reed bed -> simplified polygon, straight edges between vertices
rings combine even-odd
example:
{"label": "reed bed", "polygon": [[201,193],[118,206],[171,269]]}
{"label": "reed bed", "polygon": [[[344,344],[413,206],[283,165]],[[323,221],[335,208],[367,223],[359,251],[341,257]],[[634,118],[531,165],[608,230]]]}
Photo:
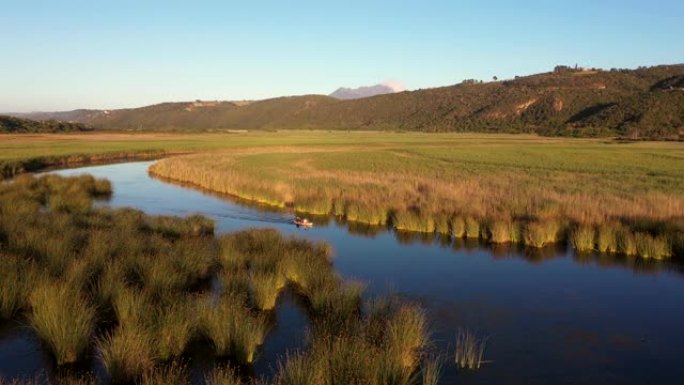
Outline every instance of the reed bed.
{"label": "reed bed", "polygon": [[[261,202],[272,202],[279,207],[290,206],[301,212],[337,215],[351,222],[383,226],[390,224],[398,230],[451,235],[457,238],[481,239],[493,243],[518,243],[537,248],[564,241],[578,227],[594,226],[597,234],[592,248],[602,252],[633,252],[631,244],[619,251],[610,230],[617,223],[632,235],[643,230],[639,224],[649,220],[653,225],[645,231],[670,243],[684,230],[684,183],[684,169],[677,164],[652,156],[652,151],[665,151],[675,157],[681,156],[681,149],[653,144],[633,147],[609,146],[596,142],[540,142],[520,144],[515,141],[496,141],[496,151],[492,152],[487,141],[465,141],[447,146],[419,144],[361,148],[357,146],[325,152],[313,148],[308,151],[295,153],[292,148],[262,149],[252,152],[189,155],[161,160],[150,167],[151,174],[174,180],[194,184],[207,189]],[[589,161],[593,156],[606,160],[600,168]],[[626,159],[639,159],[637,167]],[[568,163],[569,154],[579,154]]]}
{"label": "reed bed", "polygon": [[[279,367],[275,383],[304,381],[303,365],[310,369],[308,376],[323,385],[355,380],[367,384],[409,384],[419,377],[420,357],[427,342],[426,317],[418,306],[391,301],[374,315],[363,314],[363,284],[343,281],[332,269],[329,245],[280,235],[276,230],[251,229],[215,238],[211,221],[198,217],[178,218],[149,216],[131,209],[116,210],[92,207],[92,200],[109,191],[108,184],[86,177],[65,178],[51,176],[39,178],[23,177],[14,183],[0,185],[0,278],[0,309],[4,318],[26,317],[59,366],[86,362],[90,351],[97,356],[112,383],[167,384],[188,384],[189,378],[185,367],[180,363],[192,343],[211,343],[216,355],[241,365],[252,365],[272,325],[272,317],[279,293],[289,287],[307,306],[313,322],[312,340],[306,351],[285,358]],[[207,383],[233,384],[242,382],[229,368],[218,368],[207,379]],[[60,196],[63,201],[56,205],[53,196]],[[212,279],[221,284],[212,291]]]}

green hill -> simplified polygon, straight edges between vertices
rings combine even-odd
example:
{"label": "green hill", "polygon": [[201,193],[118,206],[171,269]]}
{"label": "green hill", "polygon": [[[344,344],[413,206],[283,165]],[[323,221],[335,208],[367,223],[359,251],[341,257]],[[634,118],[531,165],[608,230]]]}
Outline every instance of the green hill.
{"label": "green hill", "polygon": [[403,92],[353,100],[341,100],[319,95],[293,96],[250,102],[202,102],[166,103],[142,108],[104,111],[85,110],[79,115],[76,111],[65,113],[74,120],[104,129],[150,130],[290,129],[401,130],[439,132],[447,131],[528,132],[546,135],[587,136],[626,136],[634,138],[661,138],[678,139],[684,137],[684,65],[671,65],[627,70],[580,70],[559,66],[552,72],[494,82],[465,81],[461,84],[445,87]]}
{"label": "green hill", "polygon": [[91,131],[92,129],[82,123],[57,121],[53,120],[39,121],[8,116],[0,115],[0,133],[47,133],[70,132]]}

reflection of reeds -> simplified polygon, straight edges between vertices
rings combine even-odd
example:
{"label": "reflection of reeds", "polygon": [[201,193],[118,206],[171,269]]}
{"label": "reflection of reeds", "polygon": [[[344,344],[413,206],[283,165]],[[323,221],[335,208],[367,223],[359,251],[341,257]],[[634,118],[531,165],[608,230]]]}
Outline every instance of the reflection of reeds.
{"label": "reflection of reeds", "polygon": [[467,329],[459,329],[456,339],[455,363],[461,368],[470,369],[479,369],[483,362],[483,359],[486,342],[486,338],[480,338],[473,332]]}

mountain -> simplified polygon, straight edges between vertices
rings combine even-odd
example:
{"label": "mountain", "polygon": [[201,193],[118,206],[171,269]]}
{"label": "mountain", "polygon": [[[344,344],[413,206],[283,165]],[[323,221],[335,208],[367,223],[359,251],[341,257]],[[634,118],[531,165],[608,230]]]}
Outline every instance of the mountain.
{"label": "mountain", "polygon": [[67,122],[63,122],[51,120],[39,121],[8,116],[0,115],[0,133],[48,133],[89,131],[93,129],[81,123]]}
{"label": "mountain", "polygon": [[636,138],[684,139],[684,65],[663,65],[637,69],[587,70],[560,66],[550,72],[501,81],[485,82],[470,80],[451,86],[379,95],[360,99],[342,100],[330,96],[316,95],[293,96],[248,102],[205,101],[166,103],[139,108],[104,111],[84,110],[40,116],[54,117],[69,116],[74,120],[100,129],[200,131],[234,129],[291,129],[402,130],[436,132],[522,132],[546,135],[581,136],[620,136]]}
{"label": "mountain", "polygon": [[353,88],[347,88],[341,87],[329,95],[334,98],[342,100],[359,99],[374,96],[393,93],[403,91],[403,89],[399,89],[387,84],[376,84],[378,85]]}

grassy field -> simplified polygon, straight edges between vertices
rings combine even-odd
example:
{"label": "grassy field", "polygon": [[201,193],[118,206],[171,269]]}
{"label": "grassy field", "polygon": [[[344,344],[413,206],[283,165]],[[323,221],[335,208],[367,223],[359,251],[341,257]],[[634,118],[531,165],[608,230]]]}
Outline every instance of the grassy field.
{"label": "grassy field", "polygon": [[[443,135],[426,137],[398,134],[368,134],[366,142],[324,147],[325,141],[306,146],[280,146],[276,148],[255,148],[167,158],[154,164],[149,170],[155,175],[197,185],[207,189],[277,206],[290,206],[303,213],[339,215],[349,220],[376,225],[390,225],[398,230],[445,233],[458,237],[479,238],[495,243],[518,242],[537,247],[568,240],[579,250],[597,250],[659,258],[669,257],[679,247],[684,212],[684,147],[679,143],[635,142],[541,138],[530,136]],[[347,134],[356,140],[359,135]]]}
{"label": "grassy field", "polygon": [[352,135],[342,132],[329,133],[323,132],[293,131],[280,133],[268,132],[245,133],[201,134],[167,134],[163,133],[145,134],[105,133],[71,134],[0,134],[0,175],[10,177],[23,172],[34,171],[53,166],[63,166],[128,159],[139,159],[159,157],[165,155],[228,148],[233,149],[301,145],[333,146],[338,145],[399,143],[426,142],[439,142],[443,137],[417,133],[394,135],[367,133],[357,133]]}
{"label": "grassy field", "polygon": [[[111,195],[110,183],[87,176],[65,178],[49,175],[38,178],[20,175],[14,182],[0,185],[0,319],[26,320],[64,374],[75,364],[87,364],[95,358],[107,372],[105,383],[128,384],[190,384],[190,373],[182,364],[192,344],[203,343],[212,347],[216,358],[229,358],[234,365],[250,366],[258,356],[259,349],[275,321],[274,309],[279,295],[288,284],[300,298],[312,320],[311,341],[306,349],[281,357],[273,384],[414,384],[421,367],[434,368],[422,355],[427,345],[427,325],[425,313],[417,305],[388,298],[364,304],[361,285],[342,281],[332,269],[329,245],[281,236],[277,231],[255,229],[214,237],[212,221],[196,215],[187,218],[155,217],[130,209],[93,208],[92,201]],[[219,365],[206,373],[208,384],[239,384],[243,382],[233,371]],[[62,383],[96,384],[94,377],[58,380]],[[8,383],[17,384],[43,383],[38,379]]]}

